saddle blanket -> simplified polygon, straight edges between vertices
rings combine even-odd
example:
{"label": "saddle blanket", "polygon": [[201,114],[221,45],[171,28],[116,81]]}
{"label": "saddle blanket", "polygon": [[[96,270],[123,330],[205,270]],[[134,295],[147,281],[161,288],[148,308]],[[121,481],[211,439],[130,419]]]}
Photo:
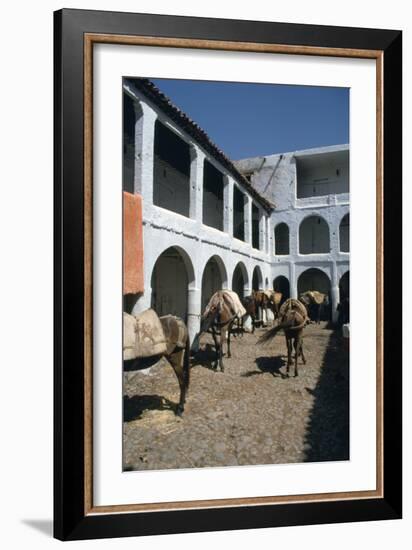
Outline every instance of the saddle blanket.
{"label": "saddle blanket", "polygon": [[307,312],[306,308],[299,300],[293,299],[287,299],[282,305],[279,310],[279,317],[281,318],[290,310],[295,310],[299,312],[306,320],[307,316]]}
{"label": "saddle blanket", "polygon": [[236,292],[228,290],[224,290],[223,293],[225,301],[228,303],[234,315],[241,318],[246,314],[246,310],[242,304],[238,295]]}
{"label": "saddle blanket", "polygon": [[323,303],[325,298],[325,294],[321,293],[317,291],[309,291],[305,294],[309,295],[315,304],[319,305]]}
{"label": "saddle blanket", "polygon": [[171,315],[161,316],[160,319],[164,333],[166,337],[168,346],[167,353],[171,353],[175,348],[179,348],[184,349],[186,345],[188,334],[186,326],[182,319],[178,317]]}
{"label": "saddle blanket", "polygon": [[123,360],[148,357],[165,354],[167,350],[166,339],[161,322],[154,310],[148,309],[136,316],[131,315],[124,312],[123,315],[124,331],[123,340]]}

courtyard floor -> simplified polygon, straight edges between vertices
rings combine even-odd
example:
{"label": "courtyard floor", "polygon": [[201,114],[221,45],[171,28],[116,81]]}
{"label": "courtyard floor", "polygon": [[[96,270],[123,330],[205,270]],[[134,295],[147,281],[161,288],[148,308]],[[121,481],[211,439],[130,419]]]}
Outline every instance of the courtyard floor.
{"label": "courtyard floor", "polygon": [[214,354],[211,336],[205,334],[201,340],[201,351],[197,360],[192,362],[190,386],[182,418],[175,416],[174,410],[179,398],[179,385],[172,369],[163,359],[148,371],[130,371],[124,373],[124,441],[123,464],[125,470],[151,470],[219,466],[288,463],[316,461],[345,460],[349,458],[349,356],[339,336],[323,323],[319,325],[312,324],[305,328],[304,349],[307,365],[299,364],[299,377],[286,377],[286,347],[283,333],[278,334],[267,346],[255,345],[264,329],[232,339],[232,357],[224,359],[225,373],[211,369],[210,361]]}

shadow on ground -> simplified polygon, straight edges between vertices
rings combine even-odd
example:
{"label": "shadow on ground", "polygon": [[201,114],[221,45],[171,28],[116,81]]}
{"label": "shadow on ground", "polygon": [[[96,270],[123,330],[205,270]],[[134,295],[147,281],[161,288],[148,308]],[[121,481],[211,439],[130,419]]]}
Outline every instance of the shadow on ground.
{"label": "shadow on ground", "polygon": [[204,347],[200,348],[193,356],[191,360],[191,368],[199,366],[215,371],[214,365],[217,360],[217,354],[214,346],[208,343]]}
{"label": "shadow on ground", "polygon": [[336,332],[331,334],[324,357],[320,376],[315,389],[305,388],[314,398],[314,404],[311,412],[305,437],[305,462],[349,460],[349,353],[343,347],[341,338]]}
{"label": "shadow on ground", "polygon": [[269,373],[276,377],[285,378],[285,374],[280,371],[280,370],[286,363],[284,356],[279,355],[277,356],[265,356],[257,357],[255,361],[256,365],[259,370],[249,371],[240,375],[243,377],[249,377],[262,374]]}
{"label": "shadow on ground", "polygon": [[146,395],[129,397],[126,395],[123,400],[124,420],[126,423],[135,420],[140,419],[145,411],[152,410],[159,410],[157,411],[170,410],[174,412],[177,406],[178,405],[165,398],[155,394],[156,395]]}

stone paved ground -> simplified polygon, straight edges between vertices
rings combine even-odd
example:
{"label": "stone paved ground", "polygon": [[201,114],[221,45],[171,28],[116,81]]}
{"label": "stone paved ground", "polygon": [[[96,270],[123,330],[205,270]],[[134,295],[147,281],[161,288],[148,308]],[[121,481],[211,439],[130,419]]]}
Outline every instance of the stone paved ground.
{"label": "stone paved ground", "polygon": [[341,339],[324,325],[312,325],[305,329],[304,347],[307,365],[301,365],[298,378],[285,378],[286,360],[286,348],[283,333],[263,347],[254,344],[264,328],[257,330],[255,335],[247,334],[232,341],[232,359],[225,358],[225,373],[215,372],[210,367],[209,361],[213,353],[210,335],[204,335],[201,340],[202,351],[199,361],[192,365],[190,387],[182,419],[174,415],[174,407],[179,398],[178,384],[173,371],[163,360],[156,364],[147,375],[140,371],[124,372],[124,469],[135,470],[285,463],[349,459],[349,381],[348,354],[343,348]]}

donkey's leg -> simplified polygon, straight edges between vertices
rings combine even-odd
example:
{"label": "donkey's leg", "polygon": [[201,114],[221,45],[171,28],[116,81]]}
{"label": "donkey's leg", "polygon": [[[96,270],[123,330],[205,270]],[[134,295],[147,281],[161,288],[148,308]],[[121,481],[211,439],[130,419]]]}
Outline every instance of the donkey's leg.
{"label": "donkey's leg", "polygon": [[235,330],[235,326],[233,327],[234,331],[233,335],[235,339],[237,337],[237,333],[239,328],[239,324],[237,322],[237,330]]}
{"label": "donkey's leg", "polygon": [[227,332],[228,335],[227,340],[227,350],[228,348],[227,357],[230,358],[231,358],[231,354],[230,339],[231,334],[232,330],[232,327],[235,321],[233,321],[233,322],[229,324]]}
{"label": "donkey's leg", "polygon": [[167,359],[173,368],[179,383],[180,391],[180,398],[179,403],[176,409],[176,415],[181,416],[184,410],[184,405],[185,403],[187,386],[186,382],[186,378],[184,370],[184,360],[185,350],[181,349],[173,352]]}
{"label": "donkey's leg", "polygon": [[217,368],[218,361],[219,355],[219,351],[220,345],[218,345],[218,343],[216,333],[214,326],[212,326],[212,334],[214,342],[216,355],[215,356],[215,360],[213,363],[212,367],[215,371]]}
{"label": "donkey's leg", "polygon": [[290,368],[291,363],[292,365],[292,343],[291,338],[285,335],[286,340],[287,352],[287,374],[289,377]]}
{"label": "donkey's leg", "polygon": [[298,357],[300,353],[300,346],[299,337],[295,335],[293,344],[295,349],[295,369],[294,376],[297,377],[298,375]]}
{"label": "donkey's leg", "polygon": [[306,360],[304,356],[303,349],[303,339],[301,334],[299,337],[299,339],[300,345],[299,343],[300,350],[300,354],[302,358],[303,364],[306,364]]}
{"label": "donkey's leg", "polygon": [[222,373],[224,372],[223,355],[223,347],[225,340],[227,336],[227,325],[221,327],[220,334],[219,356],[219,366]]}

